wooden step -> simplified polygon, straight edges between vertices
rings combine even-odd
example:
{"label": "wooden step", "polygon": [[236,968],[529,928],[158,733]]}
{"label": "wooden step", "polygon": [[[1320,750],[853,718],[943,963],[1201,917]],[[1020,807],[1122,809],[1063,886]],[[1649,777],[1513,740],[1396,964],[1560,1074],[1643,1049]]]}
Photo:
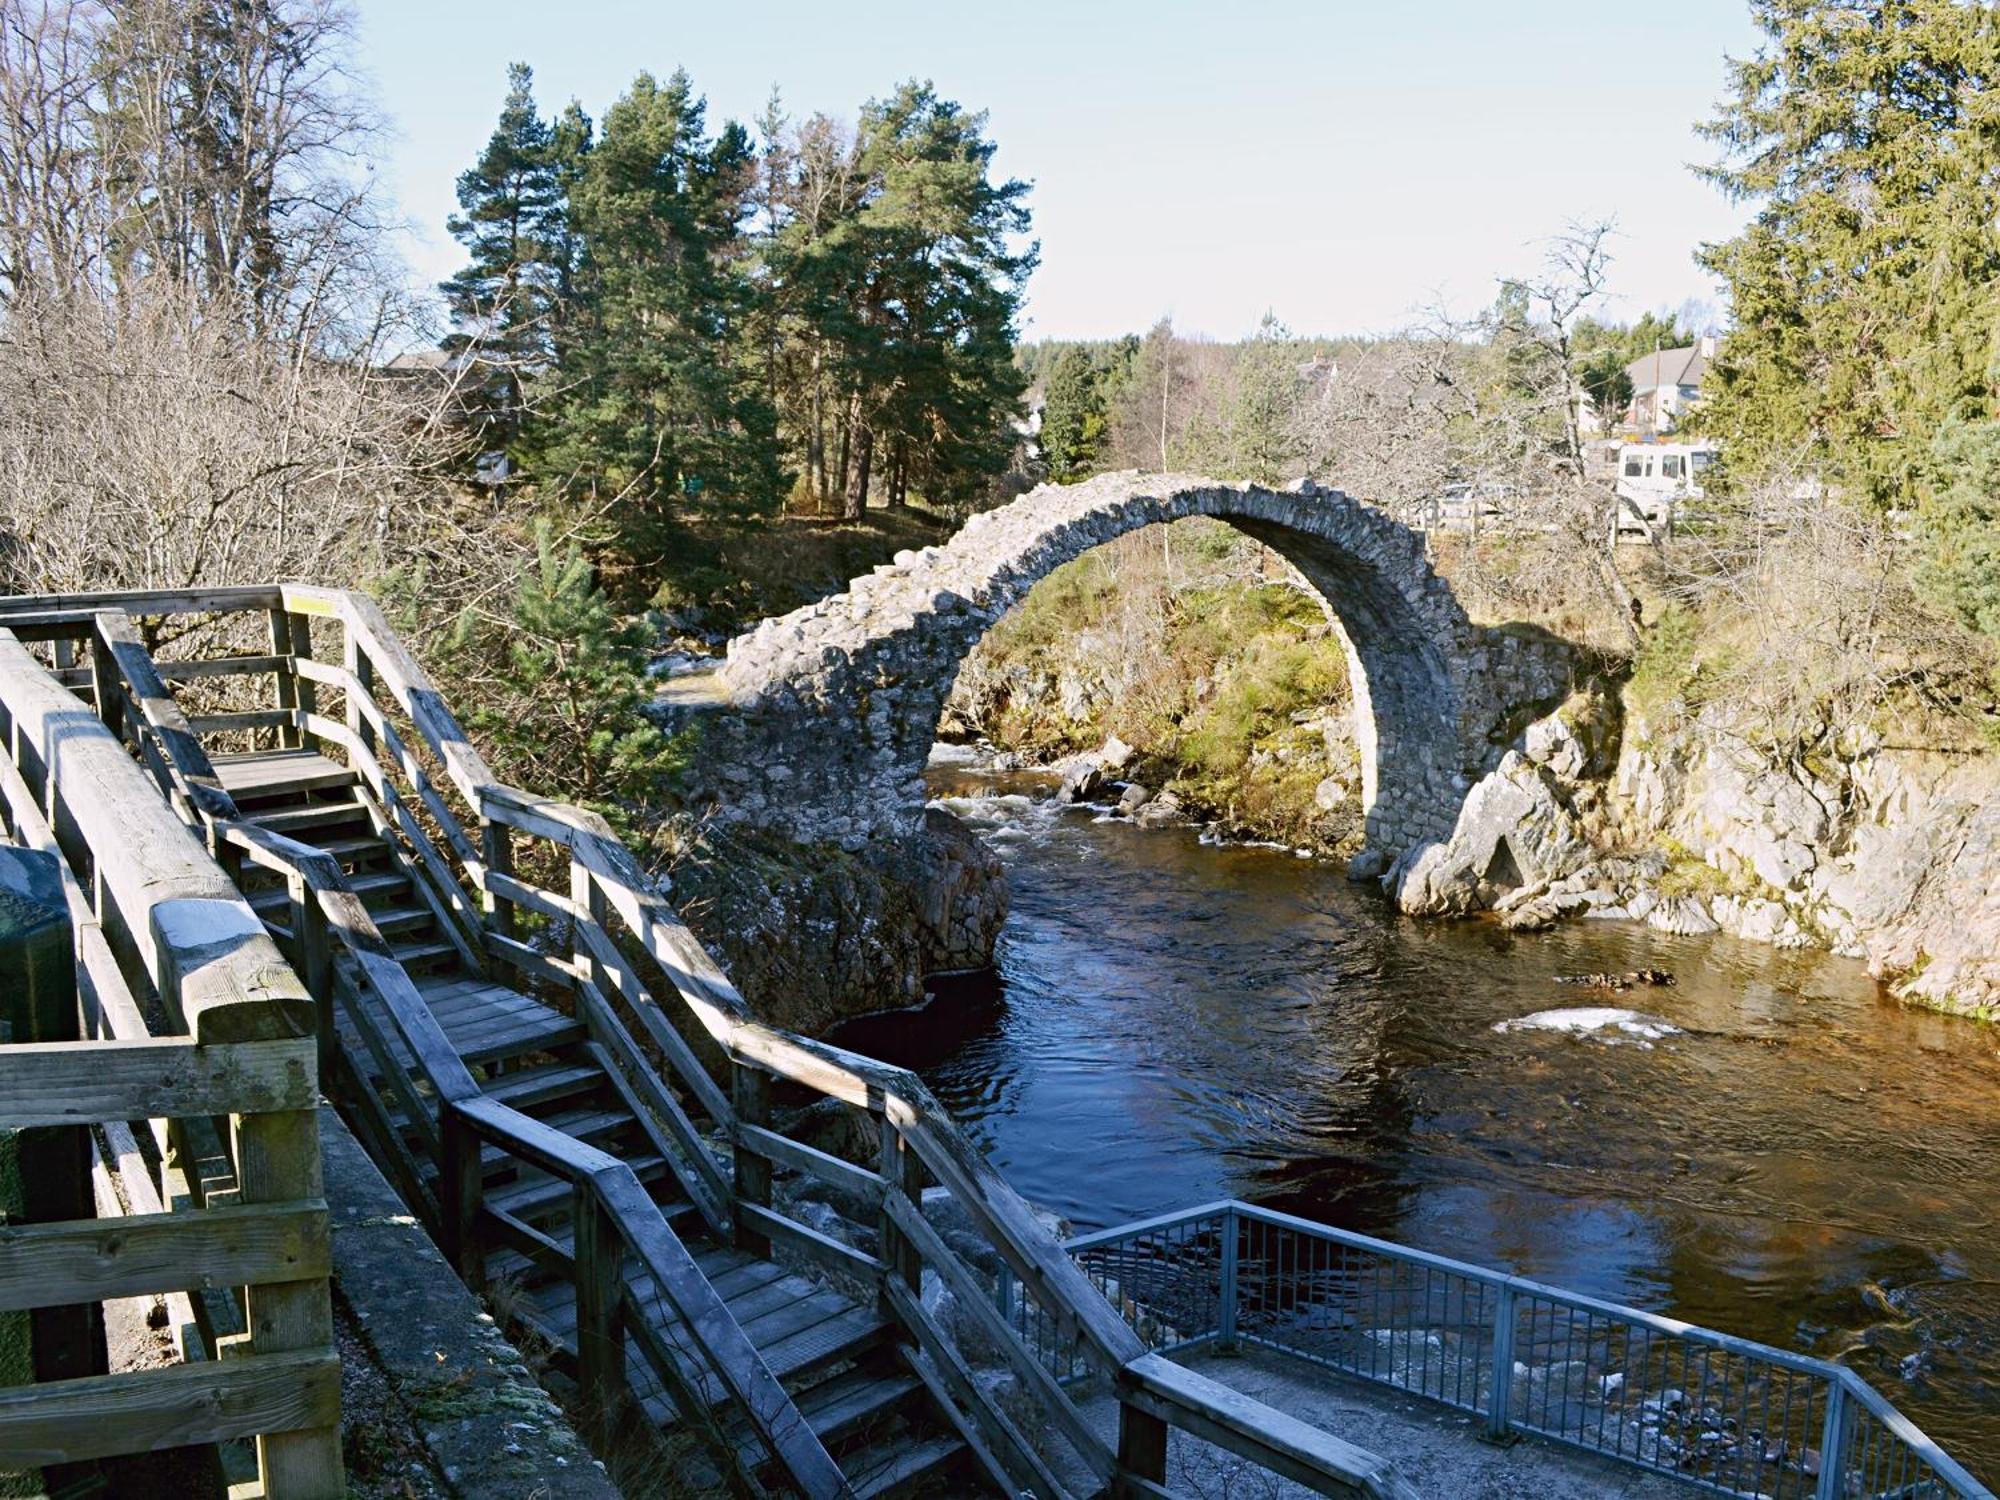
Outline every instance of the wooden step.
{"label": "wooden step", "polygon": [[[390,938],[411,933],[429,923],[434,922],[434,915],[427,906],[405,906],[371,910],[369,914],[378,931]],[[264,921],[274,936],[287,941],[291,936],[288,907],[266,913]]]}
{"label": "wooden step", "polygon": [[239,806],[312,792],[357,785],[360,776],[353,770],[313,750],[297,749],[220,755],[212,758],[217,777]]}
{"label": "wooden step", "polygon": [[391,852],[389,842],[379,834],[345,836],[313,841],[315,845],[346,865],[388,856]]}
{"label": "wooden step", "polygon": [[[620,1154],[605,1144],[623,1130],[636,1128],[638,1123],[630,1111],[619,1105],[611,1107],[586,1107],[565,1112],[543,1122],[579,1141]],[[482,1160],[490,1165],[517,1160],[503,1146],[488,1144],[482,1147]]]}
{"label": "wooden step", "polygon": [[433,967],[447,960],[457,960],[460,951],[448,941],[438,939],[430,941],[421,941],[390,945],[393,955],[406,969],[414,967]]}
{"label": "wooden step", "polygon": [[[586,1039],[588,1031],[581,1022],[505,987],[477,982],[474,993],[457,996],[450,1005],[432,1004],[433,1014],[462,1058],[473,1067],[544,1052],[557,1053]],[[340,1030],[350,1053],[371,1077],[375,1071],[359,1038],[343,1016]],[[416,977],[420,994],[460,982],[434,975]],[[398,1037],[391,1042],[406,1067],[415,1064]]]}
{"label": "wooden step", "polygon": [[607,1085],[605,1075],[593,1062],[559,1061],[534,1065],[498,1075],[484,1083],[485,1096],[532,1114],[542,1107],[593,1091]]}
{"label": "wooden step", "polygon": [[[772,1374],[787,1385],[800,1386],[818,1372],[865,1357],[883,1344],[892,1327],[876,1313],[836,1293],[815,1291],[790,1305],[751,1320],[744,1329]],[[672,1421],[675,1408],[647,1361],[638,1361],[634,1367],[633,1390],[655,1422]],[[646,1320],[670,1343],[681,1348],[682,1336],[678,1321],[669,1320],[664,1309],[650,1304]],[[711,1405],[723,1402],[726,1392],[716,1377],[704,1371],[701,1389]],[[828,1316],[830,1304],[821,1298],[835,1298],[843,1307]],[[566,1348],[574,1341],[573,1313]]]}
{"label": "wooden step", "polygon": [[[684,1221],[676,1229],[707,1279],[726,1300],[789,1274],[770,1263],[754,1259],[729,1247],[717,1246],[702,1239],[706,1226]],[[542,1317],[563,1336],[553,1342],[573,1344],[575,1325],[574,1288],[567,1280],[557,1281],[537,1269],[524,1254],[508,1249],[489,1251],[486,1262],[490,1275],[507,1274],[523,1275],[529,1282],[545,1282],[533,1293]],[[683,1201],[661,1204],[662,1215],[672,1224],[685,1219],[693,1206]],[[566,1226],[544,1233],[567,1251],[573,1243],[573,1235]],[[627,1269],[637,1272],[636,1262]]]}
{"label": "wooden step", "polygon": [[[567,1208],[573,1188],[566,1179],[542,1173],[524,1174],[513,1183],[487,1194],[487,1201],[495,1208],[530,1222],[554,1209]],[[671,1171],[664,1157],[651,1155],[628,1159],[627,1163],[643,1183],[650,1186],[671,1177]],[[691,1210],[692,1204],[665,1203],[661,1209],[671,1220],[684,1208]]]}
{"label": "wooden step", "polygon": [[[871,1438],[901,1423],[899,1409],[923,1388],[914,1377],[903,1373],[882,1373],[855,1367],[806,1390],[796,1400],[799,1411],[823,1445],[834,1451],[859,1433]],[[762,1446],[748,1438],[741,1448],[746,1459],[754,1464],[761,1460]]]}
{"label": "wooden step", "polygon": [[[365,899],[406,890],[410,883],[408,877],[396,870],[347,875],[346,884],[354,894]],[[289,906],[289,893],[284,887],[271,890],[260,891],[249,897],[248,901],[253,910],[264,913]]]}
{"label": "wooden step", "polygon": [[316,843],[316,835],[324,830],[354,824],[372,825],[368,809],[357,800],[343,800],[265,811],[253,810],[245,814],[246,820],[277,833],[308,843]]}
{"label": "wooden step", "polygon": [[843,1459],[841,1466],[850,1483],[856,1500],[885,1500],[889,1497],[912,1493],[918,1486],[968,1451],[963,1441],[954,1436],[911,1437],[907,1435],[859,1450]]}

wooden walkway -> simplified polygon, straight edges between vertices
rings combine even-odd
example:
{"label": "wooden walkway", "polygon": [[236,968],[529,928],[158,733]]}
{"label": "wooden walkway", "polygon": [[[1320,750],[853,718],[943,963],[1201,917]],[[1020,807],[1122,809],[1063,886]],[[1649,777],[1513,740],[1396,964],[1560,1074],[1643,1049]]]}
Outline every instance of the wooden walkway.
{"label": "wooden walkway", "polygon": [[[953,1494],[984,1489],[962,1440],[933,1410],[922,1384],[899,1356],[889,1319],[843,1294],[720,1241],[705,1223],[668,1141],[607,1065],[583,1021],[475,969],[435,906],[356,772],[315,750],[213,754],[214,771],[246,821],[319,849],[336,859],[460,1057],[482,1077],[486,1093],[561,1133],[626,1160],[846,1476],[857,1498],[907,1493],[931,1479]],[[576,1287],[556,1266],[574,1253],[573,1186],[493,1146],[484,1148],[485,1208],[532,1251],[497,1245],[484,1251],[485,1281],[552,1355],[558,1368],[573,1372],[578,1358]],[[627,1258],[624,1290],[647,1334],[696,1363],[674,1315],[642,1264]],[[289,942],[290,894],[275,876],[251,868],[245,893],[277,938]],[[650,1364],[632,1370],[632,1392],[651,1421],[670,1429],[680,1416]],[[348,1058],[367,1059],[364,1041],[351,1021],[342,1019],[341,1039]],[[703,1389],[718,1406],[727,1394],[706,1374]],[[746,1462],[755,1460],[751,1434],[742,1435]],[[396,1117],[415,1145],[414,1121]],[[398,1042],[406,1067],[415,1061]]]}

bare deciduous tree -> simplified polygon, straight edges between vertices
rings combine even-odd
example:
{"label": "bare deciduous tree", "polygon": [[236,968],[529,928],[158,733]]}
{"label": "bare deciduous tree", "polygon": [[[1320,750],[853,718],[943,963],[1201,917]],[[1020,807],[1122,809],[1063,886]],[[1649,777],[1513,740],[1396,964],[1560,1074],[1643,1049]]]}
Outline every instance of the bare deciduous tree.
{"label": "bare deciduous tree", "polygon": [[162,275],[196,292],[208,316],[234,316],[251,336],[322,341],[366,335],[384,279],[377,253],[382,237],[364,161],[376,116],[350,67],[351,15],[341,0],[123,0],[0,0],[0,298],[115,296]]}
{"label": "bare deciduous tree", "polygon": [[372,118],[348,70],[349,14],[337,0],[0,0],[0,585],[18,591],[180,586],[286,577],[352,582],[426,572],[435,604],[495,540],[493,506],[449,482],[459,369],[421,362],[407,371],[387,367],[388,353],[420,336],[395,268],[385,263],[358,162]]}

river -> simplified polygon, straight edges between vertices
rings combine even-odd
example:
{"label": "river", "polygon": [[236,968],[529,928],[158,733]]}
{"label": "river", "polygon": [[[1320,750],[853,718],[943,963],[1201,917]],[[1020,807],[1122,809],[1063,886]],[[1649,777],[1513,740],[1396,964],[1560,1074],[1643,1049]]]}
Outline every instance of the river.
{"label": "river", "polygon": [[[2000,1040],[1992,1027],[1898,1007],[1855,961],[1722,939],[1671,937],[1631,923],[1578,922],[1539,934],[1401,919],[1334,867],[1271,848],[1218,845],[1191,829],[1149,830],[1054,803],[1046,776],[987,774],[960,752],[932,768],[934,794],[982,832],[1007,863],[1013,900],[996,974],[939,980],[925,1010],[852,1022],[840,1040],[919,1071],[1022,1193],[1086,1230],[1228,1195],[1852,1364],[1990,1484],[2000,1479],[2000,1248],[1993,1221],[2000,1178]],[[1678,982],[1608,995],[1555,983],[1557,974],[1668,970]],[[1608,1020],[1552,1014],[1591,1006],[1631,1012]]]}

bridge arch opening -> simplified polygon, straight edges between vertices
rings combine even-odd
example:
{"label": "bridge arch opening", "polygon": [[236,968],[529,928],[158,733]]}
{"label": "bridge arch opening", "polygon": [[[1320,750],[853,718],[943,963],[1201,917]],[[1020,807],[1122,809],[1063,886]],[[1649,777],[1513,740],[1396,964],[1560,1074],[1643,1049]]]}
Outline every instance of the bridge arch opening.
{"label": "bridge arch opening", "polygon": [[[1348,838],[1363,832],[1365,810],[1381,807],[1382,752],[1437,738],[1431,725],[1419,741],[1409,720],[1412,697],[1429,712],[1449,693],[1445,662],[1417,633],[1401,598],[1375,598],[1377,579],[1334,576],[1340,563],[1297,532],[1224,517],[1197,516],[1150,522],[1091,545],[1026,588],[1012,606],[977,636],[943,688],[943,714],[936,732],[949,739],[1011,718],[1026,743],[1058,755],[1096,747],[1077,743],[1086,722],[1152,752],[1176,741],[1196,747],[1188,769],[1197,776],[1204,758],[1223,763],[1275,742],[1257,728],[1256,678],[1301,673],[1315,684],[1295,705],[1321,716],[1332,746],[1326,767],[1353,795],[1336,824]],[[1386,734],[1377,730],[1376,696],[1384,700]],[[1275,735],[1301,752],[1307,741]],[[1322,721],[1304,731],[1317,744]]]}

